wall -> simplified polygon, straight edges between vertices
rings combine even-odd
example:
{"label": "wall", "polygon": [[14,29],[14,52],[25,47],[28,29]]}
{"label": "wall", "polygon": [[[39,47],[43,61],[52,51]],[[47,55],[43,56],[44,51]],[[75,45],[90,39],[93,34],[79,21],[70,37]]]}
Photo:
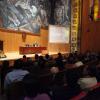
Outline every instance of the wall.
{"label": "wall", "polygon": [[60,43],[55,44],[57,43],[48,43],[48,48],[49,52],[53,52],[56,53],[56,52],[69,53],[70,51],[70,44],[66,44],[62,43],[64,44]]}
{"label": "wall", "polygon": [[[82,13],[81,17],[82,15],[81,30],[81,49],[80,47],[81,52],[85,52],[87,50],[96,51],[100,51],[100,42],[99,44],[100,36],[100,21],[94,22],[96,21],[91,21],[89,17],[89,0],[82,0],[83,4],[82,2]],[[22,40],[22,34],[18,33],[14,33],[5,31],[3,32],[4,31],[0,31],[0,40],[3,40],[4,42],[4,52],[19,51],[19,46],[21,46],[27,43],[33,44],[32,43],[35,41],[39,42],[42,46],[47,46],[51,48],[48,49],[51,49],[51,51],[55,50],[55,46],[54,45],[50,47],[48,44],[48,30],[42,29],[41,28],[41,32],[40,36],[27,35],[26,37],[26,41],[24,43]],[[60,48],[65,48],[65,46],[64,46]],[[67,45],[69,49],[69,47],[71,46]],[[58,47],[57,44],[56,46]]]}
{"label": "wall", "polygon": [[81,0],[83,1],[82,8],[82,25],[81,30],[82,28],[81,35],[81,52],[85,52],[86,50],[97,51],[97,52],[100,51],[100,42],[99,44],[100,38],[100,21],[94,22],[96,21],[91,21],[89,17],[89,0]]}
{"label": "wall", "polygon": [[23,42],[22,35],[21,33],[16,32],[12,31],[14,32],[10,31],[2,30],[0,32],[0,40],[3,40],[4,42],[4,52],[10,52],[14,51],[18,52],[19,50],[19,46],[25,46],[25,44],[32,44],[36,41],[42,46],[47,46],[48,41],[47,43],[48,40],[47,35],[48,37],[48,30],[45,29],[41,29],[40,35],[38,36],[31,35],[27,34],[26,37],[25,42]]}
{"label": "wall", "polygon": [[56,52],[54,53],[61,52],[65,52],[63,53],[68,52],[70,52],[70,45],[68,44],[52,44],[48,43],[48,30],[46,29],[41,29],[40,34],[39,36],[34,35],[30,35],[28,34],[27,33],[26,38],[24,43],[23,40],[22,35],[24,34],[21,33],[8,30],[0,29],[0,41],[1,39],[4,43],[4,47],[3,50],[4,48],[4,53],[17,52],[19,52],[19,47],[21,46],[25,46],[25,44],[30,44],[32,45],[35,41],[41,45],[42,46],[43,46],[47,47],[47,51],[44,53],[51,52]]}

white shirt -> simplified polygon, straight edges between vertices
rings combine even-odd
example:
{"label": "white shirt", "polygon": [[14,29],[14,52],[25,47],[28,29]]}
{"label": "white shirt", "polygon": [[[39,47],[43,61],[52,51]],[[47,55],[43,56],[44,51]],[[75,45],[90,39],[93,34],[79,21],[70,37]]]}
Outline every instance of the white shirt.
{"label": "white shirt", "polygon": [[80,66],[84,65],[82,61],[79,61],[75,63],[76,68],[77,67],[81,67]]}
{"label": "white shirt", "polygon": [[97,80],[96,77],[87,77],[83,78],[80,78],[78,81],[78,83],[82,89],[88,89],[96,85],[97,84]]}
{"label": "white shirt", "polygon": [[20,69],[14,69],[14,70],[8,73],[5,78],[4,85],[5,88],[10,84],[13,82],[17,82],[22,80],[25,75],[29,73],[28,71]]}

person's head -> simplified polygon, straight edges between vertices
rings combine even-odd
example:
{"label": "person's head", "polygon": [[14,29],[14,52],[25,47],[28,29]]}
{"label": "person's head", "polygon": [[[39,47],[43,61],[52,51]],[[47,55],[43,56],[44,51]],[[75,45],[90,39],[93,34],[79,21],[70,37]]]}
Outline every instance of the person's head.
{"label": "person's head", "polygon": [[61,53],[58,53],[58,57],[61,58],[63,57]]}
{"label": "person's head", "polygon": [[37,54],[35,54],[35,60],[38,60],[39,59],[39,55]]}
{"label": "person's head", "polygon": [[26,55],[23,55],[23,58],[26,59],[27,58]]}
{"label": "person's head", "polygon": [[59,51],[58,54],[58,55],[62,55]]}
{"label": "person's head", "polygon": [[39,60],[42,61],[44,60],[43,56],[39,56]]}
{"label": "person's head", "polygon": [[26,55],[23,55],[22,61],[25,62],[27,62],[27,58]]}
{"label": "person's head", "polygon": [[51,66],[50,72],[53,74],[57,74],[59,72],[59,68],[54,66],[52,68]]}
{"label": "person's head", "polygon": [[21,69],[22,65],[22,61],[19,59],[18,59],[14,61],[14,68],[17,69]]}
{"label": "person's head", "polygon": [[49,53],[48,55],[47,53],[45,56],[46,59],[49,59],[50,57]]}
{"label": "person's head", "polygon": [[35,97],[39,92],[39,88],[40,90],[39,85],[39,83],[37,77],[36,76],[31,74],[27,74],[23,79],[23,82],[25,89],[26,96],[31,97]]}
{"label": "person's head", "polygon": [[9,67],[9,61],[4,61],[3,63],[3,67]]}

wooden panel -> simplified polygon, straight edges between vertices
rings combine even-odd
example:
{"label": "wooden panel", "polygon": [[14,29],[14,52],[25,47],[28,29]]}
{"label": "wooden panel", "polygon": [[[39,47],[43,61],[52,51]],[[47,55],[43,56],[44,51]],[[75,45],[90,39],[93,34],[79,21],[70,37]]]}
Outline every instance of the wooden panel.
{"label": "wooden panel", "polygon": [[[36,42],[42,46],[43,46],[47,47],[47,43],[48,41],[45,37],[49,36],[48,35],[47,31],[48,32],[49,31],[42,29],[41,28],[41,32],[39,36],[29,35],[27,33],[26,38],[24,43],[22,39],[22,34],[20,33],[16,33],[8,31],[9,32],[6,31],[2,32],[4,31],[0,31],[0,40],[4,41],[4,51],[5,53],[10,52],[14,52],[12,51],[16,52],[14,51],[18,52],[19,51],[19,47],[21,46],[25,46],[26,44],[30,44],[30,45],[34,43],[35,42]],[[43,43],[42,41],[43,39]]]}
{"label": "wooden panel", "polygon": [[51,43],[53,44],[49,43],[48,46],[48,51],[51,52],[68,52],[69,54],[70,50],[70,44],[64,44],[60,43],[62,44],[55,43]]}
{"label": "wooden panel", "polygon": [[96,51],[99,52],[100,50],[100,42],[99,44],[100,38],[100,21],[94,21],[90,19],[89,14],[89,0],[82,0],[83,2],[82,6],[83,4],[82,8],[83,6],[82,11],[82,25],[81,40],[81,52],[84,52],[88,50],[92,51]]}

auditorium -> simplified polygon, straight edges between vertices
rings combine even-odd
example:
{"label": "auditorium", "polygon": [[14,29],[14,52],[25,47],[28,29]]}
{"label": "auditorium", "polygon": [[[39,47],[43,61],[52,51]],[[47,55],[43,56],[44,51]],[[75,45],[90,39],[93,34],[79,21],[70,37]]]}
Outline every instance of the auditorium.
{"label": "auditorium", "polygon": [[100,5],[100,0],[0,0],[0,100],[100,100],[100,82],[99,84],[100,78],[100,42],[99,44],[100,36]]}

